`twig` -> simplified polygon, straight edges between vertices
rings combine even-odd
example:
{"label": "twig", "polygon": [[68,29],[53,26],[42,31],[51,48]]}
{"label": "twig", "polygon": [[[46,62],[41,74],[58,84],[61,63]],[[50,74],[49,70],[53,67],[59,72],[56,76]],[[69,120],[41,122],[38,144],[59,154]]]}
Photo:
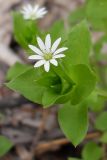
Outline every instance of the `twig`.
{"label": "twig", "polygon": [[18,145],[16,147],[16,152],[19,156],[21,160],[32,160],[32,154],[29,152],[27,150],[24,146]]}
{"label": "twig", "polygon": [[[71,143],[70,142],[68,139],[64,138],[58,140],[54,140],[50,142],[45,142],[38,145],[35,149],[36,156],[38,153],[38,155],[41,154],[46,153],[44,152],[55,150],[61,146],[64,145]],[[95,133],[91,133],[87,134],[86,138],[84,139],[87,140],[92,139],[100,137],[101,133],[97,132],[93,132]]]}

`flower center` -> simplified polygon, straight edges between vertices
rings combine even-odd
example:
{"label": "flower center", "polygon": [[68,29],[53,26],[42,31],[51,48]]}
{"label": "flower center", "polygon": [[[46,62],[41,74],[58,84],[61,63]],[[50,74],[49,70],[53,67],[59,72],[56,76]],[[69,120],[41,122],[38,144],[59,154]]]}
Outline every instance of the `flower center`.
{"label": "flower center", "polygon": [[52,53],[45,53],[44,55],[44,59],[48,61],[48,60],[52,59]]}

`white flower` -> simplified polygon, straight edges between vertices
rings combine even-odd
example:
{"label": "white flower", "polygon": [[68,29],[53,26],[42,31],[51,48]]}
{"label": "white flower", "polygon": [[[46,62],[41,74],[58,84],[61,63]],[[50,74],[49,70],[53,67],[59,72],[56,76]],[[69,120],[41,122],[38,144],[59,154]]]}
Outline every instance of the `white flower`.
{"label": "white flower", "polygon": [[43,18],[43,17],[47,12],[46,8],[44,7],[40,8],[40,6],[38,5],[33,6],[29,4],[25,5],[27,6],[24,6],[21,12],[23,15],[24,19],[28,20],[29,19],[33,20],[41,18]]}
{"label": "white flower", "polygon": [[52,46],[51,43],[51,39],[50,34],[48,34],[45,39],[45,43],[42,41],[40,37],[37,37],[37,40],[39,48],[35,47],[37,46],[29,45],[29,48],[35,52],[37,54],[29,56],[29,59],[36,60],[37,60],[36,65],[35,63],[34,67],[39,67],[43,65],[44,65],[44,68],[46,72],[48,72],[50,68],[50,64],[52,64],[56,66],[58,66],[58,63],[56,59],[58,58],[62,58],[66,56],[60,52],[62,52],[68,49],[69,48],[64,47],[57,49],[61,41],[61,38],[58,38],[53,44]]}

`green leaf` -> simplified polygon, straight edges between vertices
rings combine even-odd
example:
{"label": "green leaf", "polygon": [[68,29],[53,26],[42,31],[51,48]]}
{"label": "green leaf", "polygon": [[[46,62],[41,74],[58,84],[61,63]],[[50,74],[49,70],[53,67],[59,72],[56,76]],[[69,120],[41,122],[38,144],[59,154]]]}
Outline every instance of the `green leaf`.
{"label": "green leaf", "polygon": [[84,150],[83,148],[82,156],[84,160],[100,160],[102,156],[102,151],[100,147],[98,145],[93,142],[89,142],[89,143],[85,145]]}
{"label": "green leaf", "polygon": [[75,24],[76,24],[81,21],[85,19],[86,17],[86,10],[85,6],[81,6],[83,7],[80,7],[75,10],[71,13],[69,17],[69,22],[72,24],[70,25]]}
{"label": "green leaf", "polygon": [[103,18],[107,18],[107,1],[105,0],[89,0],[87,6],[87,15],[92,18],[96,18],[100,19]]}
{"label": "green leaf", "polygon": [[65,104],[64,105],[62,108],[61,107],[58,113],[58,120],[61,128],[65,134],[68,139],[72,142],[74,146],[77,146],[84,138],[87,132],[88,127],[88,123],[87,108],[85,104],[83,103],[74,106],[69,102]]}
{"label": "green leaf", "polygon": [[3,136],[0,136],[0,157],[1,157],[7,153],[11,148],[13,145],[13,144],[10,140]]}
{"label": "green leaf", "polygon": [[36,73],[36,70],[33,68],[32,68],[28,70],[14,79],[8,83],[6,85],[10,88],[14,90],[17,90],[18,91],[24,96],[30,100],[37,103],[42,104],[42,100],[43,92],[45,88],[46,87],[44,87],[40,85],[36,85],[36,80],[39,78],[40,74],[38,71],[38,68]]}
{"label": "green leaf", "polygon": [[27,70],[32,66],[30,66],[25,64],[21,64],[17,62],[17,63],[14,64],[8,71],[6,78],[7,80],[11,80],[15,78],[26,71]]}
{"label": "green leaf", "polygon": [[48,33],[50,33],[52,36],[52,40],[54,40],[54,42],[57,38],[61,37],[64,41],[65,38],[63,37],[66,37],[67,33],[66,35],[66,30],[64,30],[64,22],[63,21],[59,21],[59,20],[55,22],[49,30]]}
{"label": "green leaf", "polygon": [[106,111],[102,113],[97,117],[95,124],[95,127],[99,130],[103,131],[107,131],[107,112]]}
{"label": "green leaf", "polygon": [[98,90],[94,90],[88,97],[86,101],[87,101],[87,104],[92,111],[97,112],[101,112],[103,110],[105,102],[105,98],[104,98],[100,95],[99,94],[97,91]]}
{"label": "green leaf", "polygon": [[63,94],[56,92],[58,91],[54,92],[53,90],[49,89],[47,89],[43,96],[42,102],[45,108],[54,104],[62,104],[66,102],[70,99],[71,95],[70,93],[72,92],[70,92]]}
{"label": "green leaf", "polygon": [[87,17],[91,23],[94,28],[100,30],[107,30],[106,27],[107,29],[107,21],[106,23],[107,19],[107,1],[105,0],[89,0],[87,3],[87,7],[86,9],[87,13]]}
{"label": "green leaf", "polygon": [[99,96],[103,97],[103,98],[107,99],[107,91],[99,89],[100,90],[97,90]]}
{"label": "green leaf", "polygon": [[70,70],[72,65],[83,64],[89,65],[89,55],[91,47],[90,33],[89,32],[88,26],[86,22],[87,21],[82,21],[82,22],[74,27],[68,36],[68,38],[67,42],[65,46],[68,47],[68,50],[66,51],[65,52],[66,57],[63,59],[62,64],[64,64],[64,66],[68,71]]}
{"label": "green leaf", "polygon": [[[35,21],[28,20],[24,20],[21,14],[16,12],[13,12],[13,17],[14,31],[15,37],[17,42],[24,48],[28,50],[28,45],[31,44],[35,44],[36,38],[36,36],[40,33],[36,24]],[[31,54],[31,52],[29,49],[29,54]]]}
{"label": "green leaf", "polygon": [[73,90],[72,88],[71,103],[73,104],[77,104],[83,100],[92,92],[95,87],[96,82],[96,78],[92,71],[86,66],[81,64],[82,65],[78,65],[71,67],[71,72],[70,70],[69,76],[70,76],[72,80],[76,85],[74,85]]}
{"label": "green leaf", "polygon": [[103,143],[107,143],[107,132],[104,132],[100,139],[101,142]]}
{"label": "green leaf", "polygon": [[101,30],[107,31],[107,11],[106,13],[107,7],[107,1],[105,0],[86,0],[86,3],[81,7],[72,12],[69,18],[70,23],[73,24],[77,23],[84,19],[87,19],[90,24],[92,29],[96,30],[100,31],[98,30],[103,31]]}

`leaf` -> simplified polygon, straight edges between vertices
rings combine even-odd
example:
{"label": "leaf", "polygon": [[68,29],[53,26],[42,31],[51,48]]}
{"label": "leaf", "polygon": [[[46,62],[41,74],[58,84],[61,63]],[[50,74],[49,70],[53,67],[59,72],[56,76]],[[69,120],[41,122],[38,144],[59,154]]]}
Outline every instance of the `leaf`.
{"label": "leaf", "polygon": [[29,51],[28,54],[31,54],[31,52],[28,47],[29,44],[35,44],[36,38],[36,36],[40,33],[36,24],[35,21],[28,20],[24,20],[21,14],[17,12],[13,12],[13,16],[14,32],[16,40],[23,48],[28,50]]}
{"label": "leaf", "polygon": [[70,93],[72,92],[69,92],[64,94],[59,93],[55,92],[52,90],[48,89],[48,91],[47,89],[45,93],[44,91],[43,100],[42,98],[42,103],[43,103],[45,108],[50,106],[54,104],[62,104],[68,101],[71,96],[71,94]]}
{"label": "leaf", "polygon": [[99,89],[100,90],[97,90],[99,96],[103,97],[103,98],[107,99],[107,91]]}
{"label": "leaf", "polygon": [[92,111],[97,112],[101,112],[103,110],[105,102],[105,98],[103,98],[103,97],[99,95],[98,91],[95,89],[88,97],[86,101],[87,101],[87,104]]}
{"label": "leaf", "polygon": [[58,113],[58,120],[61,128],[68,139],[72,142],[74,146],[77,146],[84,138],[87,132],[88,126],[88,120],[87,109],[86,105],[82,103],[78,105],[73,106],[69,101],[68,103],[64,104],[65,105],[61,108],[60,109]]}
{"label": "leaf", "polygon": [[65,55],[66,55],[62,62],[62,63],[67,70],[69,71],[71,68],[71,66],[79,64],[84,64],[89,65],[89,55],[91,47],[90,33],[89,32],[88,26],[86,22],[87,21],[82,21],[82,22],[75,26],[69,34],[68,37],[67,43],[64,45],[69,48],[67,49],[69,50],[65,51]]}
{"label": "leaf", "polygon": [[85,19],[86,17],[86,8],[87,7],[84,6],[80,7],[75,10],[71,13],[69,17],[69,22],[72,24],[70,25],[75,24]]}
{"label": "leaf", "polygon": [[32,66],[30,66],[25,64],[21,64],[17,62],[17,63],[14,64],[8,71],[6,78],[7,80],[11,80],[15,78],[26,71],[27,70]]}
{"label": "leaf", "polygon": [[72,104],[77,104],[83,100],[85,98],[94,90],[96,82],[96,78],[92,71],[86,66],[81,64],[82,65],[78,65],[71,67],[71,71],[70,71],[69,75],[71,78],[73,82],[75,82],[76,85],[74,86],[72,90],[71,101]]}
{"label": "leaf", "polygon": [[73,24],[74,22],[74,24],[79,22],[80,20],[87,19],[91,26],[91,28],[95,29],[93,30],[98,30],[102,31],[103,30],[107,31],[107,11],[106,13],[107,7],[107,1],[105,0],[86,0],[86,3],[81,7],[72,12],[69,18],[70,23]]}
{"label": "leaf", "polygon": [[87,17],[88,19],[92,24],[92,25],[95,29],[102,30],[107,30],[106,27],[107,29],[107,21],[106,23],[107,19],[107,1],[105,0],[89,0],[87,4],[87,8],[86,9],[87,13]]}
{"label": "leaf", "polygon": [[1,157],[6,154],[13,145],[13,144],[10,140],[3,136],[0,136],[0,157]]}
{"label": "leaf", "polygon": [[107,132],[104,132],[100,139],[100,142],[105,143],[107,143]]}
{"label": "leaf", "polygon": [[36,85],[36,81],[38,77],[39,79],[40,73],[38,72],[36,72],[34,68],[32,68],[28,70],[14,79],[8,83],[6,85],[10,88],[14,90],[20,91],[21,94],[30,100],[36,103],[42,104],[42,100],[43,92],[45,88],[46,87],[44,87],[40,85]]}
{"label": "leaf", "polygon": [[106,13],[107,9],[107,1],[105,0],[89,0],[87,6],[87,15],[92,18],[99,18],[99,19],[103,18],[107,18],[107,11]]}
{"label": "leaf", "polygon": [[100,147],[98,145],[93,142],[89,142],[89,143],[85,145],[84,150],[83,148],[82,156],[84,160],[100,160],[102,156],[102,151]]}
{"label": "leaf", "polygon": [[65,33],[66,31],[64,29],[64,22],[63,21],[59,21],[59,20],[55,22],[49,30],[48,34],[49,32],[52,36],[52,40],[54,40],[54,42],[57,38],[61,37],[63,40],[65,36],[66,37],[67,34]]}
{"label": "leaf", "polygon": [[102,113],[97,117],[97,118],[95,122],[95,125],[96,129],[103,131],[107,131],[107,112],[106,111]]}

